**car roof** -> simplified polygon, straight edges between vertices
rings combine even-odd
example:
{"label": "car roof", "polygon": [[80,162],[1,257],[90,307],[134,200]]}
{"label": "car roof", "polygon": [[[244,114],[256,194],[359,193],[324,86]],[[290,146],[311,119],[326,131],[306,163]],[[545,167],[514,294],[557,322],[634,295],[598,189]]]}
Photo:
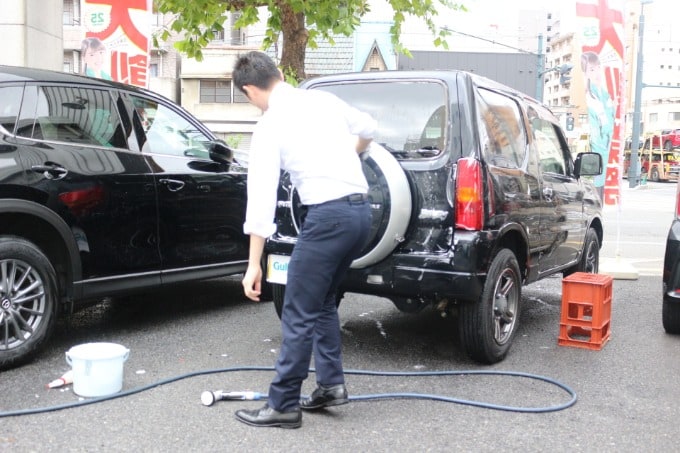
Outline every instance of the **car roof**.
{"label": "car roof", "polygon": [[556,117],[549,107],[527,94],[505,85],[492,79],[462,70],[403,70],[369,71],[346,73],[320,76],[307,79],[302,83],[300,87],[309,87],[321,83],[341,83],[350,81],[385,80],[439,80],[450,84],[460,77],[466,78],[475,85],[499,91],[515,97],[530,105],[544,117],[557,121]]}
{"label": "car roof", "polygon": [[15,82],[42,82],[72,84],[85,85],[106,88],[114,88],[123,89],[131,91],[137,91],[141,93],[155,95],[144,89],[118,82],[105,80],[78,74],[42,69],[4,65],[0,65],[0,83]]}

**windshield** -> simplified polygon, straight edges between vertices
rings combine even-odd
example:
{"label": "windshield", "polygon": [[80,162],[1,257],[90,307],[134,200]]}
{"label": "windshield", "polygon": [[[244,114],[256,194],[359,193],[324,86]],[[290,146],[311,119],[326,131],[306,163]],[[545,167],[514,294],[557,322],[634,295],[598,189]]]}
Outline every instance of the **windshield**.
{"label": "windshield", "polygon": [[448,123],[447,94],[444,86],[440,83],[423,81],[373,81],[369,82],[355,82],[351,84],[323,85],[313,88],[324,90],[333,93],[351,105],[371,115],[379,123],[374,141],[384,146],[398,158],[405,159],[434,157],[442,152],[446,142],[446,127]]}

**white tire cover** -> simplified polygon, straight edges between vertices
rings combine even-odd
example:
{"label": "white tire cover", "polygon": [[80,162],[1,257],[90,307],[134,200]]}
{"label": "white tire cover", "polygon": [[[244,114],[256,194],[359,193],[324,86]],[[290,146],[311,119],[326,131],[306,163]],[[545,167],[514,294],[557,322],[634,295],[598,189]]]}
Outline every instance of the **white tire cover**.
{"label": "white tire cover", "polygon": [[388,203],[377,204],[370,196],[373,191],[385,191],[385,187],[369,187],[369,199],[374,215],[379,211],[387,220],[387,225],[377,243],[352,263],[351,268],[364,268],[380,261],[387,257],[404,238],[412,213],[412,197],[410,187],[406,176],[400,164],[391,153],[377,143],[371,143],[369,150],[369,154],[363,165],[369,167],[377,174],[382,173],[382,180],[387,186]]}

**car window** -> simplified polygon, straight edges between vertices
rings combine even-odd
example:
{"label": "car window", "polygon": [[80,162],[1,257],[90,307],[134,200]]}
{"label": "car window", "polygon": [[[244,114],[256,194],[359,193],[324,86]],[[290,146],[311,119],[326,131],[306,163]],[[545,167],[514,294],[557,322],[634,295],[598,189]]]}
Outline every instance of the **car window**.
{"label": "car window", "polygon": [[17,135],[37,140],[54,141],[108,147],[126,148],[126,139],[117,109],[109,91],[77,87],[55,86],[38,86],[32,85],[26,87],[22,105]]}
{"label": "car window", "polygon": [[398,158],[419,158],[436,156],[445,148],[448,119],[447,96],[445,88],[441,83],[424,81],[401,81],[399,82],[374,82],[328,85],[322,85],[314,88],[333,93],[351,105],[362,111],[369,113],[378,122],[378,128],[375,134],[374,141],[382,145]]}
{"label": "car window", "polygon": [[485,158],[490,165],[506,168],[521,168],[526,155],[527,143],[526,134],[519,108],[515,101],[505,96],[495,92],[483,89],[478,89],[478,110],[480,128],[480,135]]}
{"label": "car window", "polygon": [[542,172],[563,175],[567,175],[567,163],[561,148],[559,138],[557,135],[554,124],[541,118],[535,117],[530,122],[539,158],[539,165]]}
{"label": "car window", "polygon": [[152,100],[135,96],[130,96],[135,110],[135,126],[143,130],[146,140],[141,145],[143,152],[209,159],[209,147],[212,140],[188,120],[175,111],[164,105]]}
{"label": "car window", "polygon": [[14,129],[16,124],[17,118],[19,114],[23,89],[23,86],[0,87],[0,126],[8,133],[14,133]]}

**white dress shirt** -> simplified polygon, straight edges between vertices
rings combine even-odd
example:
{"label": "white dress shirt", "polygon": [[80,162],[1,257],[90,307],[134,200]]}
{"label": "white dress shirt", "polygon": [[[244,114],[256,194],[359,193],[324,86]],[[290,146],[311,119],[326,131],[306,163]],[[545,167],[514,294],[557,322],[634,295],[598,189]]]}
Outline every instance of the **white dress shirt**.
{"label": "white dress shirt", "polygon": [[366,193],[368,187],[356,149],[357,137],[371,138],[377,126],[376,121],[368,115],[350,106],[332,94],[319,90],[305,90],[295,88],[284,82],[278,82],[271,92],[266,110],[256,126],[251,143],[248,173],[248,202],[244,233],[268,237],[277,230],[274,221],[280,173],[282,169],[288,171],[304,205],[321,203],[354,193]]}

